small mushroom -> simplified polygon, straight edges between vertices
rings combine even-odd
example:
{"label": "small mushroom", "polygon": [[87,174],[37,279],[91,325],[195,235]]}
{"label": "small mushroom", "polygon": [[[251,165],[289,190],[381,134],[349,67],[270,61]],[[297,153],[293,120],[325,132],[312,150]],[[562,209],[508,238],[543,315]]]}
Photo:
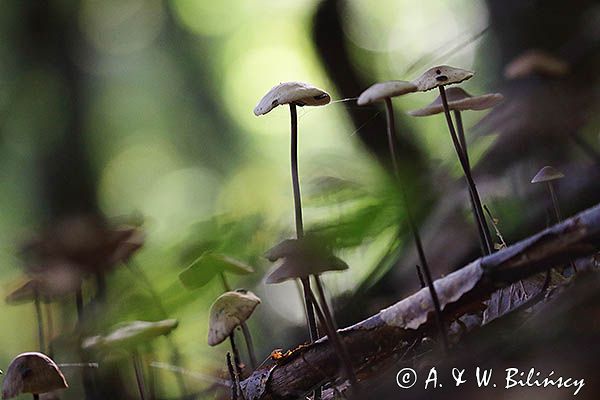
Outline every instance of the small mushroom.
{"label": "small mushroom", "polygon": [[83,340],[82,347],[84,350],[107,351],[115,348],[125,350],[130,354],[136,378],[140,399],[145,400],[146,385],[144,381],[143,370],[137,349],[140,345],[148,342],[158,337],[170,334],[178,325],[178,321],[174,319],[168,319],[156,322],[140,321],[135,321],[118,324],[111,332],[104,336],[101,335],[89,337]]}
{"label": "small mushroom", "polygon": [[[463,89],[459,87],[451,87],[446,90],[448,108],[454,112],[454,117],[458,133],[459,140],[465,161],[469,170],[471,169],[463,125],[461,111],[470,110],[483,110],[491,108],[497,105],[503,100],[503,96],[498,93],[493,93],[476,96],[472,96]],[[434,115],[444,112],[444,106],[441,96],[438,96],[432,103],[418,110],[409,111],[408,114],[413,116],[420,117]],[[486,236],[487,223],[481,221],[477,212],[477,208],[474,197],[470,194],[470,199],[474,216],[477,223],[480,241],[484,250],[484,254],[489,253],[487,246],[488,240]]]}
{"label": "small mushroom", "polygon": [[536,74],[549,77],[560,77],[566,75],[569,71],[570,67],[567,62],[544,51],[537,49],[530,49],[520,55],[505,66],[504,71],[505,78],[510,79],[517,79],[522,78]]}
{"label": "small mushroom", "polygon": [[239,353],[236,344],[234,334],[235,328],[240,326],[248,320],[260,302],[260,298],[250,291],[243,289],[238,289],[235,291],[230,291],[223,294],[217,298],[210,308],[208,342],[209,346],[216,346],[229,338],[234,358],[234,362],[237,376],[241,376],[241,365]]}
{"label": "small mushroom", "polygon": [[334,255],[313,237],[305,237],[301,239],[289,239],[283,241],[266,252],[265,257],[271,261],[277,263],[266,279],[266,284],[272,284],[294,279],[308,279],[314,275],[319,301],[310,288],[306,294],[310,299],[321,322],[326,328],[328,336],[341,360],[345,373],[352,384],[357,385],[357,379],[352,367],[349,354],[337,331],[336,325],[329,308],[320,276],[323,272],[347,270],[348,266],[345,262]]}
{"label": "small mushroom", "polygon": [[[430,271],[418,229],[414,221],[412,213],[403,188],[400,179],[399,163],[395,147],[395,122],[391,98],[413,92],[418,91],[419,87],[424,88],[428,85],[428,79],[424,78],[416,82],[396,81],[391,81],[374,84],[363,92],[358,98],[357,105],[365,105],[380,101],[384,101],[386,109],[386,117],[388,145],[395,177],[398,180],[404,205],[408,218],[409,225],[422,268],[424,271],[436,310],[436,319],[440,333],[443,338],[444,347],[447,347],[446,331],[443,322],[438,297],[432,282]],[[420,270],[417,266],[417,273],[420,277]]]}
{"label": "small mushroom", "polygon": [[49,357],[44,354],[37,352],[27,352],[19,355],[13,359],[9,365],[5,375],[2,387],[2,399],[9,399],[17,396],[22,393],[29,393],[33,395],[33,399],[39,399],[40,394],[69,387],[64,376],[55,362]]}
{"label": "small mushroom", "polygon": [[[199,257],[187,268],[179,274],[179,279],[187,289],[195,289],[200,288],[207,284],[214,276],[219,275],[223,284],[224,290],[227,292],[232,290],[230,285],[227,280],[226,273],[232,273],[238,275],[245,275],[255,272],[252,267],[237,259],[222,254],[211,252],[205,252]],[[253,369],[257,367],[257,361],[253,344],[250,332],[245,322],[241,326],[249,356],[251,365]]]}
{"label": "small mushroom", "polygon": [[[331,99],[328,93],[309,84],[298,82],[286,82],[273,87],[259,102],[254,110],[254,114],[258,116],[263,115],[269,112],[278,105],[288,104],[290,109],[291,135],[291,171],[294,200],[296,233],[297,238],[302,238],[304,234],[300,188],[298,174],[298,163],[297,146],[298,140],[297,111],[296,106],[319,106],[328,104]],[[308,298],[307,293],[310,288],[310,279],[301,279],[304,290],[304,301],[305,299],[309,333],[311,342],[317,339],[318,335],[313,306]]]}
{"label": "small mushroom", "polygon": [[554,181],[564,178],[564,174],[555,168],[551,166],[545,166],[539,170],[537,174],[532,178],[531,183],[546,183],[548,190],[550,194],[552,204],[554,209],[557,222],[561,222],[562,220],[560,209],[554,186]]}
{"label": "small mushroom", "polygon": [[470,167],[453,124],[450,112],[445,86],[462,82],[471,78],[474,74],[473,72],[458,68],[447,66],[439,66],[431,68],[425,72],[419,77],[413,81],[420,91],[426,91],[437,87],[439,91],[441,102],[452,141],[460,163],[466,178],[475,209],[475,218],[480,228],[481,238],[485,245],[486,254],[492,253],[493,241],[489,229],[487,225],[480,198]]}

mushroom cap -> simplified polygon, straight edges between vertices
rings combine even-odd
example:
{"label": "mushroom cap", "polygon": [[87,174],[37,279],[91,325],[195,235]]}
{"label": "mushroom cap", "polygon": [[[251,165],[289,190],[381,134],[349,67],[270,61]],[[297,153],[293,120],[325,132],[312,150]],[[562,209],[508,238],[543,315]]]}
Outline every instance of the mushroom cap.
{"label": "mushroom cap", "polygon": [[235,328],[243,323],[250,317],[254,310],[261,301],[260,298],[250,291],[242,289],[237,289],[239,290],[226,292],[219,296],[211,306],[210,311],[209,322],[208,345],[213,346],[218,345],[226,339],[233,332]]}
{"label": "mushroom cap", "polygon": [[570,67],[567,62],[544,51],[537,49],[530,49],[520,55],[505,66],[504,71],[505,78],[510,79],[516,79],[526,77],[535,74],[552,77],[556,77],[563,76],[568,73]]}
{"label": "mushroom cap", "polygon": [[539,183],[551,181],[560,179],[564,178],[564,174],[555,168],[551,166],[545,166],[539,170],[537,174],[535,175],[531,181],[531,183]]}
{"label": "mushroom cap", "polygon": [[118,324],[110,333],[105,336],[94,336],[84,339],[82,344],[82,348],[99,350],[113,347],[124,348],[136,348],[139,344],[148,342],[153,339],[171,333],[178,325],[177,319],[167,319],[155,322],[141,321],[134,321]]}
{"label": "mushroom cap", "polygon": [[259,102],[254,109],[254,114],[258,116],[266,114],[279,105],[288,104],[294,104],[300,106],[321,106],[329,103],[331,99],[330,94],[309,84],[300,82],[285,82],[273,87]]}
{"label": "mushroom cap", "polygon": [[357,105],[368,105],[385,99],[398,96],[417,91],[417,86],[411,82],[394,80],[394,81],[379,82],[374,84],[364,91],[362,92],[357,101]]}
{"label": "mushroom cap", "polygon": [[337,257],[328,249],[323,246],[315,238],[305,238],[301,239],[288,239],[283,241],[272,248],[265,253],[265,257],[269,260],[273,262],[280,260],[274,267],[272,271],[267,277],[265,282],[268,284],[279,283],[290,279],[303,278],[329,271],[339,271],[348,269],[348,265],[344,261]]}
{"label": "mushroom cap", "polygon": [[11,361],[5,375],[2,387],[2,399],[8,399],[13,398],[22,393],[27,393],[38,394],[60,389],[64,389],[68,387],[67,383],[64,376],[55,362],[50,357],[38,352],[29,352],[20,354]]}
{"label": "mushroom cap", "polygon": [[239,275],[249,274],[254,272],[253,268],[239,260],[219,253],[205,252],[183,271],[179,275],[180,280],[187,289],[195,289],[200,288],[207,284],[214,276],[220,273],[225,272],[233,273]]}
{"label": "mushroom cap", "polygon": [[413,84],[417,86],[417,91],[427,91],[442,86],[459,83],[469,79],[474,76],[474,72],[459,68],[452,67],[445,65],[433,67],[426,71],[419,77],[412,81]]}
{"label": "mushroom cap", "polygon": [[[463,89],[459,87],[451,87],[446,90],[447,101],[449,109],[461,111],[468,110],[483,110],[491,108],[498,104],[504,99],[503,95],[497,93],[493,93],[476,96],[472,96]],[[428,116],[444,112],[443,102],[439,95],[435,100],[423,108],[407,112],[409,115],[419,117],[424,116]]]}

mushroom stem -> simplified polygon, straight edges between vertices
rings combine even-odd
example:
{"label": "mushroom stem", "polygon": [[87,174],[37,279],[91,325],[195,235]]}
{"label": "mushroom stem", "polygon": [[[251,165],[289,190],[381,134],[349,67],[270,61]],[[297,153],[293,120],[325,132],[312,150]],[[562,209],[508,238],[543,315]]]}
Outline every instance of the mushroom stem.
{"label": "mushroom stem", "polygon": [[[291,171],[295,212],[295,222],[297,239],[301,239],[304,235],[301,199],[298,171],[298,156],[297,152],[298,142],[298,135],[297,112],[296,105],[290,102],[289,106],[290,110],[291,132]],[[301,279],[303,287],[309,333],[312,342],[318,339],[318,334],[316,321],[314,313],[314,307],[308,295],[310,291],[310,282],[308,278]]]}
{"label": "mushroom stem", "polygon": [[417,273],[421,288],[424,288],[426,285],[421,268],[418,264],[414,265],[416,266]]}
{"label": "mushroom stem", "polygon": [[[487,245],[486,244],[486,238],[489,238],[491,244],[492,243],[491,234],[489,231],[484,215],[484,221],[480,220],[479,215],[477,212],[474,197],[469,189],[469,195],[472,211],[476,219],[481,248],[484,255],[489,254]],[[464,159],[469,170],[471,169],[466,140],[461,113],[459,110],[454,110],[454,114],[459,140],[463,154]]]}
{"label": "mushroom stem", "polygon": [[231,400],[238,400],[237,381],[236,376],[233,365],[232,366],[231,355],[228,351],[226,355],[228,371],[230,376],[231,382]]}
{"label": "mushroom stem", "polygon": [[44,301],[45,305],[46,322],[47,328],[48,345],[47,346],[48,356],[52,358],[54,355],[53,344],[54,329],[53,316],[53,312],[49,297],[45,297]]}
{"label": "mushroom stem", "polygon": [[32,394],[34,400],[39,400],[39,394],[35,393]]}
{"label": "mushroom stem", "polygon": [[321,306],[320,306],[311,289],[310,296],[315,306],[316,313],[319,319],[326,329],[328,338],[332,343],[335,350],[340,360],[346,377],[350,382],[353,387],[357,388],[358,382],[352,366],[350,355],[345,345],[342,341],[336,328],[328,308],[322,285],[319,279],[318,275],[314,275],[321,303]]}
{"label": "mushroom stem", "polygon": [[560,223],[562,220],[561,214],[560,210],[557,197],[554,188],[552,181],[548,181],[547,184],[554,210],[557,221],[555,222]]}
{"label": "mushroom stem", "polygon": [[104,273],[100,271],[96,272],[96,298],[99,303],[102,304],[105,302],[106,298],[106,279]]}
{"label": "mushroom stem", "polygon": [[223,271],[219,275],[222,282],[223,287],[226,292],[231,291],[231,286],[226,278],[226,277]]}
{"label": "mushroom stem", "polygon": [[235,370],[239,377],[242,373],[241,370],[241,363],[239,354],[235,340],[234,336],[234,332],[233,330],[229,336],[233,355],[234,363]]}
{"label": "mushroom stem", "polygon": [[252,337],[249,329],[246,323],[245,322],[240,325],[242,326],[241,327],[242,331],[246,345],[248,354],[250,361],[251,366],[253,370],[255,369],[257,365],[257,361],[255,353],[254,348]]}
{"label": "mushroom stem", "polygon": [[40,301],[40,296],[38,290],[34,288],[34,303],[36,315],[37,323],[37,328],[38,340],[40,352],[46,352],[45,345],[43,319]]}
{"label": "mushroom stem", "polygon": [[[405,210],[406,210],[409,226],[414,240],[423,274],[425,278],[425,282],[429,288],[434,306],[436,311],[436,322],[444,345],[444,349],[448,348],[446,333],[438,297],[431,278],[431,274],[429,268],[418,229],[414,221],[406,194],[401,184],[394,140],[395,126],[392,103],[390,98],[385,98],[388,142],[393,165],[395,177],[397,178],[400,188]],[[416,272],[419,274],[419,267]]]}
{"label": "mushroom stem", "polygon": [[134,368],[137,385],[141,400],[145,400],[145,386],[144,381],[143,374],[140,367],[140,362],[138,353],[134,350],[131,354],[133,366]]}
{"label": "mushroom stem", "polygon": [[[476,220],[481,221],[485,221],[485,217],[483,213],[481,202],[478,192],[469,167],[466,161],[450,115],[447,98],[444,86],[438,86],[444,109],[444,113],[451,138],[464,173],[472,196],[475,207]],[[491,255],[492,249],[492,244],[491,237],[485,235],[486,229],[483,230],[484,235],[483,240],[485,241],[487,253]]]}

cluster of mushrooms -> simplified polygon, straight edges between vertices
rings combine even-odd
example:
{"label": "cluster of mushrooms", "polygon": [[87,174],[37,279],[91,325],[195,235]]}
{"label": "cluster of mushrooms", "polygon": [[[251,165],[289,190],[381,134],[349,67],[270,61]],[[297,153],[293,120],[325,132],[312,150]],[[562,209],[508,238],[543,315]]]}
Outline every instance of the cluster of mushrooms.
{"label": "cluster of mushrooms", "polygon": [[[111,228],[96,219],[67,221],[28,243],[24,250],[27,261],[27,280],[5,299],[11,304],[33,301],[38,317],[39,348],[43,352],[49,350],[50,357],[40,352],[29,352],[18,355],[8,366],[2,386],[2,399],[10,399],[22,393],[32,393],[34,400],[69,386],[58,365],[51,359],[53,347],[45,345],[45,337],[52,339],[52,332],[45,333],[40,303],[73,295],[80,322],[84,315],[82,281],[92,275],[96,281],[96,298],[103,299],[105,287],[104,275],[115,266],[126,262],[143,244],[143,235],[137,227]],[[291,172],[294,203],[295,237],[284,240],[265,252],[265,258],[275,264],[265,280],[268,285],[296,279],[301,283],[309,341],[329,340],[338,358],[342,377],[348,380],[354,393],[359,390],[359,383],[352,359],[330,309],[321,276],[325,272],[346,270],[349,266],[334,254],[333,249],[311,234],[305,234],[298,169],[298,124],[297,107],[327,105],[331,100],[330,94],[309,84],[298,82],[286,82],[273,87],[259,102],[253,111],[256,116],[267,114],[279,105],[289,105],[291,130]],[[422,286],[428,286],[436,312],[435,316],[441,345],[446,350],[448,345],[442,312],[418,229],[405,192],[396,149],[393,97],[437,89],[440,95],[430,104],[407,114],[422,117],[443,113],[448,131],[467,184],[470,202],[480,241],[482,255],[492,254],[495,247],[472,172],[462,119],[463,111],[491,109],[503,100],[503,95],[496,93],[472,96],[457,85],[473,77],[474,72],[444,65],[431,68],[412,81],[391,81],[375,83],[356,98],[359,107],[383,102],[386,112],[388,145],[393,171],[419,260],[417,271]],[[178,275],[185,288],[192,290],[200,289],[218,276],[224,291],[210,307],[208,345],[215,346],[229,340],[231,348],[226,357],[231,383],[231,399],[245,399],[241,381],[259,366],[247,322],[261,301],[257,295],[245,289],[233,289],[228,280],[228,274],[245,275],[255,272],[250,265],[215,250],[205,252]],[[150,287],[158,308],[163,310],[164,320],[155,322],[135,321],[119,324],[105,334],[90,336],[82,341],[82,349],[99,357],[114,351],[122,352],[131,359],[140,399],[153,396],[144,381],[144,371],[139,352],[140,345],[162,336],[168,337],[179,322],[169,318],[157,295]],[[535,53],[526,56],[507,67],[507,78],[514,79],[552,67],[552,72],[563,71],[565,66],[541,58],[540,54]],[[547,185],[557,223],[562,219],[553,183],[565,175],[547,165],[530,181]],[[242,361],[235,333],[239,330],[243,334],[248,362]],[[320,400],[322,393],[319,387],[313,394],[313,399]],[[182,397],[186,394],[182,383]],[[46,314],[50,323],[51,313]]]}

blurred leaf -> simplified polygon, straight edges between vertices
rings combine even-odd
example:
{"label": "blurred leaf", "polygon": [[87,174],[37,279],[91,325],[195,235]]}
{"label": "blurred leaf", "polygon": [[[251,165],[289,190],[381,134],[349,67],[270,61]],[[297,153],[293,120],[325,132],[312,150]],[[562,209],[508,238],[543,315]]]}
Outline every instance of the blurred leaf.
{"label": "blurred leaf", "polygon": [[206,252],[199,257],[187,268],[179,274],[179,279],[187,289],[197,289],[204,286],[216,275],[222,273],[232,273],[240,275],[253,273],[254,269],[241,261],[225,255],[216,253]]}

